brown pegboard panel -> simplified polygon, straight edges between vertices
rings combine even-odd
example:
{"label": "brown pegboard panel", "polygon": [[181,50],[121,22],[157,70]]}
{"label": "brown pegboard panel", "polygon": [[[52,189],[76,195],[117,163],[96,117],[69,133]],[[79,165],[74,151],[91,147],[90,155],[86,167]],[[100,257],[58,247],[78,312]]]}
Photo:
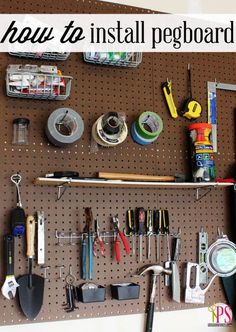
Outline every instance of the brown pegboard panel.
{"label": "brown pegboard panel", "polygon": [[[176,231],[180,226],[182,230],[182,253],[180,257],[180,269],[183,283],[184,262],[196,260],[197,233],[202,225],[208,231],[210,243],[215,239],[217,225],[227,231],[227,225],[230,220],[229,196],[226,189],[213,190],[199,202],[195,201],[195,190],[135,189],[69,188],[59,202],[55,202],[56,189],[49,187],[36,187],[31,183],[35,178],[58,169],[77,169],[81,176],[92,176],[99,170],[168,175],[183,172],[190,174],[188,138],[186,132],[187,120],[181,117],[175,120],[169,116],[160,86],[167,78],[172,80],[174,96],[178,109],[187,94],[187,64],[192,63],[193,95],[203,106],[202,122],[207,120],[206,82],[215,80],[228,83],[235,83],[234,54],[204,54],[158,53],[154,54],[144,53],[142,65],[135,69],[123,69],[90,65],[83,62],[81,54],[72,54],[67,61],[58,64],[64,73],[74,77],[71,97],[64,102],[16,99],[5,97],[5,76],[6,66],[11,63],[37,63],[26,59],[18,59],[5,54],[0,54],[0,63],[1,119],[0,126],[2,141],[1,149],[2,171],[0,176],[2,185],[0,207],[1,236],[8,231],[9,215],[10,209],[15,206],[15,189],[9,178],[15,171],[20,171],[23,179],[21,185],[22,199],[25,210],[29,214],[41,209],[45,211],[47,236],[46,240],[47,246],[46,265],[50,265],[49,280],[45,286],[44,306],[35,322],[88,317],[95,317],[144,312],[148,296],[149,278],[137,279],[131,278],[138,268],[148,263],[155,263],[155,244],[152,239],[152,258],[139,263],[137,257],[125,257],[122,250],[121,264],[116,264],[111,244],[106,246],[107,256],[105,260],[100,256],[94,260],[95,282],[107,287],[107,299],[105,303],[85,304],[79,303],[76,311],[72,313],[65,313],[61,305],[65,300],[64,281],[58,279],[59,271],[56,266],[65,264],[64,276],[68,271],[70,263],[73,267],[73,271],[76,275],[78,284],[82,283],[80,269],[80,245],[60,247],[56,245],[55,231],[82,231],[84,226],[84,207],[92,206],[94,214],[98,214],[102,230],[109,230],[111,226],[109,216],[117,212],[123,224],[127,208],[141,207],[153,209],[161,208],[169,210],[171,219],[171,231]],[[93,122],[103,113],[112,110],[126,112],[129,127],[139,113],[148,110],[158,112],[164,121],[164,130],[157,142],[147,147],[141,147],[134,143],[129,135],[124,144],[113,149],[101,149],[95,154],[90,153],[90,133]],[[22,1],[0,2],[0,11],[7,13],[65,13],[135,13],[150,12],[140,9],[95,1],[83,1],[67,0],[66,5],[62,1],[51,4],[46,0],[38,2]],[[229,176],[235,159],[235,134],[233,113],[236,103],[236,93],[217,91],[218,119],[219,124],[218,137],[219,149],[216,159],[217,173],[219,177]],[[64,106],[71,107],[81,114],[85,122],[86,132],[77,144],[67,149],[59,149],[52,146],[47,142],[44,133],[45,124],[50,113],[55,109]],[[111,299],[109,284],[131,280],[140,284],[141,292],[139,300],[119,302]],[[12,119],[21,116],[28,117],[30,121],[30,146],[21,148],[11,145],[12,133]],[[16,300],[8,301],[1,296],[0,303],[2,310],[2,325],[26,323],[27,321],[20,311]],[[183,303],[175,304],[170,299],[170,295],[163,285],[163,278],[160,278],[155,310],[176,310],[194,307]],[[25,274],[27,270],[23,240],[16,239],[16,275]],[[225,300],[218,280],[206,295],[206,305]],[[161,262],[166,261],[166,245],[162,238],[162,248]],[[3,280],[4,265],[1,259],[1,280]],[[33,269],[37,274],[43,274],[38,266]],[[146,238],[143,242],[143,251],[146,252]]]}

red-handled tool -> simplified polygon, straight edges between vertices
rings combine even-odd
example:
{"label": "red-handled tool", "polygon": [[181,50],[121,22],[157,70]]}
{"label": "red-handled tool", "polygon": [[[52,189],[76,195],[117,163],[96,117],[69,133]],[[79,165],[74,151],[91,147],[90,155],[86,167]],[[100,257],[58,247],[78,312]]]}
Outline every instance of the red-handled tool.
{"label": "red-handled tool", "polygon": [[96,235],[93,243],[93,254],[96,258],[97,254],[97,250],[96,252],[97,246],[97,242],[98,242],[100,250],[102,256],[105,257],[105,248],[104,243],[100,235],[99,229],[100,227],[99,228],[98,218],[96,218],[95,221],[95,231]]}
{"label": "red-handled tool", "polygon": [[119,228],[119,222],[118,215],[117,215],[113,217],[112,220],[116,232],[115,247],[115,251],[116,259],[117,263],[119,263],[121,259],[120,255],[120,251],[119,244],[120,242],[119,237],[119,235],[123,243],[126,254],[128,255],[130,254],[130,250],[129,243],[124,234]]}

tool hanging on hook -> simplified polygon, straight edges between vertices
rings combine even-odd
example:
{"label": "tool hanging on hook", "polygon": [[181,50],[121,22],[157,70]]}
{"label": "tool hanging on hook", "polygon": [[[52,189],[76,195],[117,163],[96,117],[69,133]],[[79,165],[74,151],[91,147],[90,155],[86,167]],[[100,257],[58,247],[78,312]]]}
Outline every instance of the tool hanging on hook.
{"label": "tool hanging on hook", "polygon": [[100,250],[102,256],[105,257],[105,248],[104,243],[100,234],[99,228],[100,229],[98,220],[98,216],[95,220],[95,231],[96,235],[93,242],[93,254],[96,258],[97,254],[97,250],[96,252],[97,244],[98,242]]}
{"label": "tool hanging on hook", "polygon": [[4,239],[4,249],[6,268],[6,276],[5,281],[1,289],[3,296],[9,300],[15,297],[17,288],[19,285],[16,281],[14,274],[14,237],[11,235],[5,235],[3,241]]}
{"label": "tool hanging on hook", "polygon": [[195,100],[192,96],[192,91],[191,72],[191,67],[189,63],[188,65],[188,98],[185,100],[181,114],[185,117],[191,120],[192,119],[196,119],[200,117],[202,110],[202,108],[199,102]]}
{"label": "tool hanging on hook", "polygon": [[173,100],[172,86],[172,82],[167,79],[167,81],[163,83],[162,83],[161,87],[164,93],[165,99],[171,115],[174,119],[178,117],[177,109],[175,105],[174,98]]}
{"label": "tool hanging on hook", "polygon": [[144,276],[147,272],[151,272],[151,278],[150,293],[149,302],[147,308],[147,312],[146,327],[145,332],[152,332],[153,328],[153,323],[155,304],[156,291],[157,283],[157,277],[163,274],[171,275],[172,273],[171,269],[166,269],[159,265],[146,265],[137,272],[137,276],[136,274],[135,277],[140,276]]}
{"label": "tool hanging on hook", "polygon": [[[87,279],[87,260],[86,258],[88,253],[88,278],[91,280],[93,279],[93,237],[91,231],[92,224],[93,220],[92,209],[87,207],[85,209],[86,225],[85,223],[84,234],[82,241],[82,279],[85,280]],[[88,251],[87,253],[87,241],[88,243]]]}
{"label": "tool hanging on hook", "polygon": [[21,181],[21,176],[18,172],[17,174],[13,174],[11,177],[11,181],[15,184],[16,188],[17,198],[17,206],[11,212],[10,221],[11,227],[11,231],[13,236],[22,236],[25,232],[25,225],[26,217],[25,212],[22,206],[22,204],[20,192],[19,185]]}
{"label": "tool hanging on hook", "polygon": [[115,252],[117,264],[118,262],[119,264],[121,259],[120,254],[119,242],[120,243],[119,237],[120,237],[123,243],[126,254],[128,255],[130,254],[130,250],[129,243],[124,234],[120,229],[120,225],[118,217],[118,215],[115,215],[112,219],[112,221],[114,228],[116,232],[115,243],[114,248],[115,246]]}

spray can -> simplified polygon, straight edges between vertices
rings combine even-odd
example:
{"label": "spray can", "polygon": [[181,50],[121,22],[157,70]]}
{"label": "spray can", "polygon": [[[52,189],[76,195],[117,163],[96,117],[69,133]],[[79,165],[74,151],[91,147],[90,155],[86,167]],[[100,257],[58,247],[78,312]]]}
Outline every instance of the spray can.
{"label": "spray can", "polygon": [[215,177],[215,167],[213,149],[211,138],[212,125],[207,123],[196,123],[188,126],[189,134],[190,132],[191,146],[191,156],[192,170],[193,182],[207,182],[214,181]]}

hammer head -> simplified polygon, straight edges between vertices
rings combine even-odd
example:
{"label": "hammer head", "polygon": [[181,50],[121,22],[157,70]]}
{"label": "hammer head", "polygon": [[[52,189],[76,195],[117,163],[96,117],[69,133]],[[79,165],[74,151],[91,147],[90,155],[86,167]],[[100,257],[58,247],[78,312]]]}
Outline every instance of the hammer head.
{"label": "hammer head", "polygon": [[162,267],[164,266],[158,265],[147,265],[145,266],[138,271],[137,275],[144,276],[145,273],[151,271],[153,275],[160,275],[164,273],[170,275],[172,274],[172,270],[166,269]]}

